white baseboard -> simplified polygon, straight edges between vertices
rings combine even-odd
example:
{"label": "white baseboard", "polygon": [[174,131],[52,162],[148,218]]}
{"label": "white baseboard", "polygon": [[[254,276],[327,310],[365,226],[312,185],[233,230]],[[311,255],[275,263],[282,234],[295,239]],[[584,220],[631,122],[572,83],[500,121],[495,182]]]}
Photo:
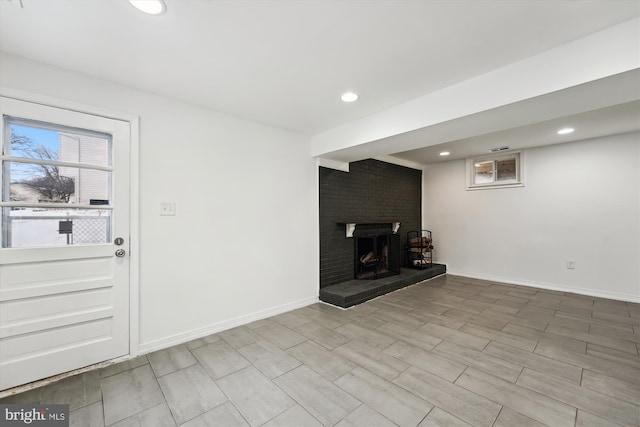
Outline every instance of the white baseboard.
{"label": "white baseboard", "polygon": [[229,329],[300,308],[319,302],[318,296],[314,296],[256,312],[199,328],[187,331],[145,343],[140,343],[137,356],[149,353],[200,338]]}
{"label": "white baseboard", "polygon": [[447,274],[502,283],[519,285],[548,290],[564,292],[609,299],[636,303],[640,303],[640,295],[629,294],[596,290],[583,288],[575,288],[564,285],[549,283],[529,281],[496,276],[479,274],[462,271],[447,269]]}

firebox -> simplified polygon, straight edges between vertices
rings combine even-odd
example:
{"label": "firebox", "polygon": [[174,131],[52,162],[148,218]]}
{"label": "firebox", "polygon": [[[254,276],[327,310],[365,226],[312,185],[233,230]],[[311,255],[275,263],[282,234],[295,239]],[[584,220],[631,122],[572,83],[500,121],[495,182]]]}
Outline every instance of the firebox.
{"label": "firebox", "polygon": [[355,255],[354,277],[357,279],[376,279],[400,273],[401,258],[400,243],[400,237],[396,234],[383,234],[354,237]]}

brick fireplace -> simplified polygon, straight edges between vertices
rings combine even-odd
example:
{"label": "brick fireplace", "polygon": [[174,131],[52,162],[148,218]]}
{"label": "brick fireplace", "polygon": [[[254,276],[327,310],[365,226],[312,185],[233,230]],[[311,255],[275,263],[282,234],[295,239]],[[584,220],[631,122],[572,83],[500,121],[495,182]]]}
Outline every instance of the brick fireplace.
{"label": "brick fireplace", "polygon": [[[352,280],[356,274],[360,255],[356,254],[355,238],[385,235],[393,235],[391,244],[399,250],[393,254],[394,260],[391,271],[399,270],[406,262],[402,249],[406,243],[406,231],[421,229],[422,171],[376,160],[370,159],[350,163],[350,173],[319,167],[320,223],[320,288]],[[357,223],[352,237],[346,237],[346,223]],[[393,232],[393,225],[396,221],[401,224],[395,235]]]}

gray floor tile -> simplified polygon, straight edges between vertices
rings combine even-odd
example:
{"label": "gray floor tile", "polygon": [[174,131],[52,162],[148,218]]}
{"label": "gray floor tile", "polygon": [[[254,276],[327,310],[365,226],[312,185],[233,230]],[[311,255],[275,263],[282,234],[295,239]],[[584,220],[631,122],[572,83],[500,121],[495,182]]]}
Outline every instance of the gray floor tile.
{"label": "gray floor tile", "polygon": [[342,309],[330,304],[322,302],[317,302],[319,303],[315,303],[308,306],[306,307],[311,308],[320,311],[341,315],[347,312],[349,310],[346,310]]}
{"label": "gray floor tile", "polygon": [[640,326],[640,318],[636,318],[626,315],[618,314],[614,314],[607,312],[594,309],[592,313],[592,317],[596,319],[606,320],[607,321],[614,324],[620,324],[626,326]]}
{"label": "gray floor tile", "polygon": [[66,378],[42,388],[40,392],[40,401],[44,404],[70,404],[70,411],[83,407],[89,404],[101,401],[102,397],[102,392],[100,384],[99,371],[96,370]]}
{"label": "gray floor tile", "polygon": [[294,329],[294,331],[319,344],[331,350],[348,342],[350,339],[339,333],[314,322],[309,322]]}
{"label": "gray floor tile", "polygon": [[512,307],[518,309],[525,307],[529,301],[529,299],[525,298],[510,296],[505,293],[500,292],[496,290],[480,290],[477,295],[482,296],[496,300],[494,304],[499,305],[503,305],[508,307]]}
{"label": "gray floor tile", "polygon": [[265,318],[255,321],[254,321],[245,325],[244,326],[252,330],[257,328],[260,327],[268,325],[273,323],[274,321],[269,318]]}
{"label": "gray floor tile", "polygon": [[355,364],[335,353],[328,350],[311,341],[307,341],[287,350],[287,353],[318,373],[328,380],[333,381],[356,367]]}
{"label": "gray floor tile", "polygon": [[[436,304],[433,302],[435,298],[429,294],[424,294],[417,303],[417,307],[412,311],[407,314],[417,316],[429,314],[440,315],[450,308],[445,306]],[[446,291],[433,289],[434,292],[446,293]],[[426,303],[425,299],[428,301]]]}
{"label": "gray floor tile", "polygon": [[526,319],[537,320],[547,322],[549,318],[553,317],[555,313],[555,309],[549,309],[537,306],[525,305],[527,306],[522,307],[517,314],[517,317],[525,318]]}
{"label": "gray floor tile", "polygon": [[398,385],[451,414],[475,426],[484,427],[492,426],[500,410],[501,406],[490,400],[420,369],[411,367],[397,377],[392,382]]}
{"label": "gray floor tile", "polygon": [[335,329],[336,331],[353,340],[357,340],[377,350],[382,350],[395,342],[397,340],[388,336],[364,327],[358,324],[349,323]]}
{"label": "gray floor tile", "polygon": [[295,402],[271,381],[254,367],[250,366],[227,376],[217,381],[218,385],[228,397],[243,417],[252,426],[260,426],[293,406]]}
{"label": "gray floor tile", "polygon": [[406,313],[414,309],[416,307],[412,303],[405,298],[400,297],[400,292],[392,294],[388,294],[383,298],[376,298],[370,301],[372,304],[361,304],[351,307],[345,311],[345,315],[350,318],[352,322],[359,322],[365,319],[374,319],[371,315],[380,310],[389,310],[401,313]]}
{"label": "gray floor tile", "polygon": [[619,424],[616,424],[603,419],[584,411],[578,410],[577,413],[577,417],[575,427],[619,427]]}
{"label": "gray floor tile", "polygon": [[349,319],[341,313],[330,313],[312,308],[309,306],[299,310],[297,313],[311,320],[317,324],[329,329],[334,329],[345,324],[349,322]]}
{"label": "gray floor tile", "polygon": [[511,408],[503,407],[493,427],[545,427],[545,425],[528,417],[510,409]]}
{"label": "gray floor tile", "polygon": [[129,370],[148,364],[148,360],[146,355],[142,355],[129,360],[111,365],[101,369],[100,372],[100,377],[103,378],[123,372]]}
{"label": "gray floor tile", "polygon": [[468,320],[476,316],[475,310],[472,312],[468,310],[462,310],[451,308],[441,314],[443,315],[441,316],[454,319],[465,322],[465,323],[470,321]]}
{"label": "gray floor tile", "polygon": [[353,411],[361,403],[353,397],[306,366],[301,366],[287,373],[274,380],[276,384],[292,397],[317,419],[327,426],[332,426]]}
{"label": "gray floor tile", "polygon": [[408,368],[410,364],[401,360],[386,354],[362,342],[354,340],[346,344],[335,349],[334,352],[355,364],[360,366],[385,379],[390,380],[394,378],[401,372]]}
{"label": "gray floor tile", "polygon": [[407,343],[425,350],[430,350],[442,342],[442,339],[430,335],[422,331],[406,329],[401,326],[394,323],[388,323],[381,326],[376,330],[382,333],[388,335],[393,338],[400,339]]}
{"label": "gray floor tile", "polygon": [[275,345],[265,340],[262,340],[238,349],[238,352],[244,357],[266,376],[272,379],[279,376],[284,373],[287,372],[301,364],[298,360],[292,357]]}
{"label": "gray floor tile", "polygon": [[[39,387],[28,390],[21,393],[17,393],[9,395],[0,399],[0,404],[37,404],[41,403],[40,396],[43,387]],[[56,387],[57,382],[52,384],[48,386],[52,387]]]}
{"label": "gray floor tile", "polygon": [[640,385],[640,370],[629,366],[588,354],[574,352],[545,343],[540,343],[534,352],[550,358],[597,372],[638,385]]}
{"label": "gray floor tile", "polygon": [[69,427],[104,427],[104,418],[102,400],[94,403],[69,412]]}
{"label": "gray floor tile", "polygon": [[143,411],[164,402],[164,398],[157,381],[150,366],[146,363],[145,365],[105,378],[101,380],[104,408],[105,424],[109,425]]}
{"label": "gray floor tile", "polygon": [[466,366],[451,360],[451,358],[447,358],[430,351],[423,350],[419,348],[406,343],[402,341],[398,341],[383,351],[383,353],[404,361],[411,365],[415,366],[449,381],[453,382],[464,370]]}
{"label": "gray floor tile", "polygon": [[476,325],[495,330],[499,331],[509,322],[511,322],[518,319],[513,315],[495,311],[489,309],[485,309],[478,315],[470,317],[467,322],[471,324]]}
{"label": "gray floor tile", "polygon": [[190,341],[185,344],[189,350],[192,350],[218,341],[222,339],[220,336],[216,334],[212,334],[207,336]]}
{"label": "gray floor tile", "polygon": [[626,426],[637,426],[640,422],[640,407],[573,384],[540,373],[526,368],[518,380],[518,384],[572,406],[581,409],[604,419]]}
{"label": "gray floor tile", "polygon": [[293,329],[297,327],[305,324],[311,322],[311,320],[298,313],[298,310],[293,310],[295,311],[285,313],[271,317],[270,319],[290,329]]}
{"label": "gray floor tile", "polygon": [[634,384],[599,373],[587,370],[583,371],[581,386],[601,393],[636,405],[640,404],[640,385]]}
{"label": "gray floor tile", "polygon": [[386,322],[394,323],[402,327],[406,330],[413,330],[418,328],[425,323],[419,320],[414,317],[408,316],[405,311],[386,309],[383,308],[375,311],[368,316]]}
{"label": "gray floor tile", "polygon": [[356,368],[335,381],[334,383],[368,406],[374,409],[401,427],[414,427],[423,419],[433,406],[429,403],[419,398],[398,386],[375,375],[362,368]]}
{"label": "gray floor tile", "polygon": [[366,405],[362,404],[350,414],[339,422],[335,427],[397,427],[397,425],[386,418]]}
{"label": "gray floor tile", "polygon": [[487,339],[483,338],[439,325],[430,323],[429,323],[418,329],[430,335],[431,335],[462,345],[481,351],[490,341]]}
{"label": "gray floor tile", "polygon": [[527,338],[488,328],[477,325],[465,324],[460,330],[460,331],[507,345],[520,349],[528,351],[533,351],[538,343],[536,339]]}
{"label": "gray floor tile", "polygon": [[286,327],[274,322],[273,324],[267,325],[253,330],[264,339],[274,344],[283,350],[287,349],[307,340],[307,338]]}
{"label": "gray floor tile", "polygon": [[323,425],[303,408],[299,405],[295,405],[270,421],[263,425],[263,427],[322,427]]}
{"label": "gray floor tile", "polygon": [[561,327],[574,330],[581,332],[589,332],[590,327],[590,323],[586,320],[580,318],[576,318],[573,314],[569,313],[565,313],[556,311],[553,317],[549,318],[548,321],[550,326]]}
{"label": "gray floor tile", "polygon": [[231,346],[236,349],[256,342],[262,338],[253,332],[254,330],[249,328],[245,326],[240,326],[219,333],[218,335],[226,342]]}
{"label": "gray floor tile", "polygon": [[556,427],[567,426],[573,426],[575,421],[575,408],[521,386],[513,384],[470,367],[461,375],[456,384],[500,404],[508,407],[528,417],[547,425]]}
{"label": "gray floor tile", "polygon": [[618,328],[611,327],[600,324],[591,324],[590,326],[589,333],[597,335],[612,337],[623,340],[630,341],[636,343],[640,343],[640,334],[634,333],[632,328],[625,330]]}
{"label": "gray floor tile", "polygon": [[[456,330],[462,327],[466,323],[462,320],[459,320],[447,317],[440,314],[436,314],[436,312],[413,311],[407,314],[421,321],[426,324],[427,323],[438,325],[452,329]],[[447,307],[444,307],[443,312],[446,311]]]}
{"label": "gray floor tile", "polygon": [[156,376],[159,377],[186,367],[196,364],[197,362],[185,344],[172,347],[152,353],[147,356],[150,364]]}
{"label": "gray floor tile", "polygon": [[503,345],[499,343],[491,342],[482,352],[510,362],[542,372],[549,374],[576,384],[580,384],[582,373],[582,369],[577,366],[550,358],[534,353],[517,349],[509,346]]}
{"label": "gray floor tile", "polygon": [[545,331],[547,332],[566,337],[577,339],[588,343],[592,343],[630,353],[637,356],[637,350],[635,343],[616,338],[609,335],[591,334],[593,333],[583,332],[550,324]]}
{"label": "gray floor tile", "polygon": [[509,323],[516,325],[538,330],[544,331],[548,325],[547,321],[529,319],[515,316]]}
{"label": "gray floor tile", "polygon": [[463,365],[473,367],[495,376],[514,383],[520,374],[522,366],[497,357],[492,356],[476,350],[447,341],[444,341],[435,348],[433,352],[448,360],[454,361]]}
{"label": "gray floor tile", "polygon": [[417,427],[471,427],[471,425],[439,408],[434,407],[424,420]]}
{"label": "gray floor tile", "polygon": [[108,427],[175,427],[176,424],[172,415],[166,403],[162,403],[162,404],[155,406],[140,413],[132,416]]}
{"label": "gray floor tile", "polygon": [[357,325],[363,328],[375,331],[375,329],[387,322],[374,318],[369,315],[349,313],[348,317],[350,321],[348,322],[351,324]]}
{"label": "gray floor tile", "polygon": [[196,364],[164,376],[159,378],[158,381],[177,424],[181,424],[206,412],[227,401],[226,397],[214,382],[200,365]]}
{"label": "gray floor tile", "polygon": [[640,369],[640,356],[635,356],[629,353],[616,350],[611,348],[589,343],[587,346],[587,355],[595,356],[601,359],[611,361],[634,368]]}
{"label": "gray floor tile", "polygon": [[219,406],[181,425],[181,427],[248,427],[249,425],[242,416],[230,402],[228,402]]}
{"label": "gray floor tile", "polygon": [[193,354],[207,372],[214,380],[220,378],[244,368],[251,364],[225,341],[222,340],[199,348],[192,351]]}
{"label": "gray floor tile", "polygon": [[501,312],[501,313],[514,315],[518,312],[520,307],[511,307],[503,305],[497,304],[496,303],[498,300],[496,298],[492,298],[476,294],[473,298],[468,299],[462,302],[463,305],[468,306],[474,308],[478,310],[491,310],[495,312]]}
{"label": "gray floor tile", "polygon": [[509,323],[501,330],[506,333],[536,340],[540,343],[546,343],[572,351],[584,353],[586,352],[586,342],[572,338],[545,332]]}

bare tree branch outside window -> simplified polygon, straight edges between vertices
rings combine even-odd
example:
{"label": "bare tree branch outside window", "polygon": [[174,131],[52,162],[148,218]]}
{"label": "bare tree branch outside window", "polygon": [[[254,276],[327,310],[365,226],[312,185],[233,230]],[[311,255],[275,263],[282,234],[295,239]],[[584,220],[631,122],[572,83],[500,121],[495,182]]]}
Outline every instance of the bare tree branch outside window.
{"label": "bare tree branch outside window", "polygon": [[[45,164],[33,164],[29,165],[23,165],[30,170],[30,177],[24,179],[19,182],[38,192],[43,197],[42,201],[53,202],[61,202],[68,203],[70,198],[75,193],[75,182],[73,178],[61,174],[60,169],[57,165]],[[54,162],[59,160],[58,152],[54,150],[37,143],[30,138],[23,135],[12,133],[11,138],[11,148],[13,155],[26,158]]]}

